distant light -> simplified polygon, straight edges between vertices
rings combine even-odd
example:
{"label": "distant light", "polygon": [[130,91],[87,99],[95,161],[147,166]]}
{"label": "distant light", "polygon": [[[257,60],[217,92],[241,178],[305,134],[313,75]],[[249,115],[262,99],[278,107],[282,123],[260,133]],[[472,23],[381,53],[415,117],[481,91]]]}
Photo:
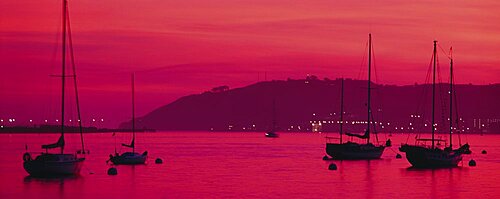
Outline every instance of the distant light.
{"label": "distant light", "polygon": [[45,123],[49,122],[47,121],[49,120],[44,120]]}
{"label": "distant light", "polygon": [[12,122],[12,119],[9,119],[9,122]]}
{"label": "distant light", "polygon": [[91,120],[94,122],[97,120],[93,119]]}
{"label": "distant light", "polygon": [[30,118],[29,122],[31,123],[32,121]]}
{"label": "distant light", "polygon": [[12,121],[15,122],[15,119],[13,117]]}
{"label": "distant light", "polygon": [[76,120],[79,122],[80,122],[80,119]]}
{"label": "distant light", "polygon": [[314,116],[315,116],[315,113],[311,114]]}
{"label": "distant light", "polygon": [[71,118],[69,121],[70,122],[72,122]]}
{"label": "distant light", "polygon": [[58,122],[58,119],[54,120],[57,122]]}
{"label": "distant light", "polygon": [[101,122],[105,121],[103,120],[105,119],[101,119]]}
{"label": "distant light", "polygon": [[0,118],[0,122],[3,122],[5,120],[1,119]]}
{"label": "distant light", "polygon": [[4,128],[3,124],[1,127],[0,125],[0,128]]}

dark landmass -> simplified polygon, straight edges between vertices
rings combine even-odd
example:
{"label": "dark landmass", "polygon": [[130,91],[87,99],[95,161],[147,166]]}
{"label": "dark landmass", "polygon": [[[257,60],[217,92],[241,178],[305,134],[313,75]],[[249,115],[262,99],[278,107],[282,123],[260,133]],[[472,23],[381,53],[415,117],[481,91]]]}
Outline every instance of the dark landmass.
{"label": "dark landmass", "polygon": [[[30,126],[32,127],[24,126],[5,127],[0,128],[0,133],[59,133],[61,129],[61,125],[41,125],[37,126]],[[84,133],[88,133],[111,132],[130,132],[133,130],[129,128],[117,129],[110,129],[104,128],[100,129],[95,127],[83,127],[82,130]],[[79,133],[80,131],[79,127],[77,126],[65,126],[65,133]],[[143,129],[136,129],[136,132],[153,132],[156,130],[152,129],[147,129],[141,128]]]}
{"label": "dark landmass", "polygon": [[[301,80],[271,81],[261,82],[240,88],[230,89],[226,86],[221,86],[200,94],[185,96],[171,103],[159,108],[136,120],[136,125],[140,128],[151,128],[160,130],[239,131],[264,131],[270,128],[273,117],[273,99],[275,102],[276,122],[281,131],[310,131],[314,129],[324,131],[338,131],[338,124],[340,108],[341,79],[331,80],[327,79],[321,80],[313,76]],[[377,123],[375,127],[378,131],[391,132],[409,132],[413,131],[430,132],[430,121],[432,85],[411,85],[403,86],[372,84],[372,107],[373,117]],[[460,129],[469,132],[483,133],[500,132],[500,108],[498,104],[500,97],[500,84],[480,85],[455,85],[457,103],[453,105],[458,111],[453,112],[454,122],[458,118]],[[366,101],[367,97],[367,80],[345,79],[344,103],[344,120],[348,122],[345,126],[347,131],[363,131],[368,124],[359,124],[367,119]],[[438,132],[445,133],[449,128],[449,100],[448,91],[449,85],[444,83],[436,86],[436,120]],[[123,130],[131,127],[130,121],[119,125]]]}

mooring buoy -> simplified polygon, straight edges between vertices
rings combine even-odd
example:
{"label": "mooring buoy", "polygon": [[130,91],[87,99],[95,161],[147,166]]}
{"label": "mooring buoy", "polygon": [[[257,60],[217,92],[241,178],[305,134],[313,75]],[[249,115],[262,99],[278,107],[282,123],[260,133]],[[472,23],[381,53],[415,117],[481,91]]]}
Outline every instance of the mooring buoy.
{"label": "mooring buoy", "polygon": [[469,166],[473,167],[476,166],[476,161],[473,159],[472,158],[469,162]]}
{"label": "mooring buoy", "polygon": [[337,165],[335,163],[331,163],[328,168],[330,170],[337,170]]}
{"label": "mooring buoy", "polygon": [[162,164],[163,162],[164,161],[160,158],[156,158],[155,163],[158,164]]}
{"label": "mooring buoy", "polygon": [[109,168],[107,172],[109,176],[110,175],[117,175],[117,169],[113,167]]}
{"label": "mooring buoy", "polygon": [[487,151],[486,150],[482,150],[481,154],[482,153],[483,154],[487,154]]}

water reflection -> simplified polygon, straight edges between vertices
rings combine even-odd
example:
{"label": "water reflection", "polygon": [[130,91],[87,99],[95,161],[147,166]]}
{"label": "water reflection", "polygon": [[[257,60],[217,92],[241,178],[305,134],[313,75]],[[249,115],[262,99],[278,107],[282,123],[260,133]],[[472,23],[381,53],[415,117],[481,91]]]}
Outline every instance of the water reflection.
{"label": "water reflection", "polygon": [[[68,191],[65,187],[67,186],[67,183],[72,182],[77,182],[84,178],[78,175],[72,175],[70,176],[47,177],[42,177],[28,176],[24,177],[23,181],[25,186],[22,188],[26,191],[31,191],[31,189],[36,190],[49,190],[50,192],[54,192],[61,198],[62,198],[66,195],[65,192]],[[72,187],[76,185],[74,185],[69,185],[69,187]]]}

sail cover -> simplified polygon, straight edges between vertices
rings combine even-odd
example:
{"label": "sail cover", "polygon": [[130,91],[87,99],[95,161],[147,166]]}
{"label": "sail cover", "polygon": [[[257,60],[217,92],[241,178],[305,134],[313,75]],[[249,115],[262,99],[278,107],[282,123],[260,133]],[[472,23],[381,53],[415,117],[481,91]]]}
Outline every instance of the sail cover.
{"label": "sail cover", "polygon": [[366,139],[370,137],[368,131],[364,131],[366,132],[362,135],[349,133],[344,133],[348,136],[350,136],[357,137],[362,139]]}
{"label": "sail cover", "polygon": [[42,145],[42,149],[51,149],[60,147],[64,147],[65,144],[64,137],[65,136],[61,135],[56,143],[44,145]]}
{"label": "sail cover", "polygon": [[131,148],[134,148],[135,146],[135,139],[132,140],[130,145],[122,143],[122,147],[123,146]]}

